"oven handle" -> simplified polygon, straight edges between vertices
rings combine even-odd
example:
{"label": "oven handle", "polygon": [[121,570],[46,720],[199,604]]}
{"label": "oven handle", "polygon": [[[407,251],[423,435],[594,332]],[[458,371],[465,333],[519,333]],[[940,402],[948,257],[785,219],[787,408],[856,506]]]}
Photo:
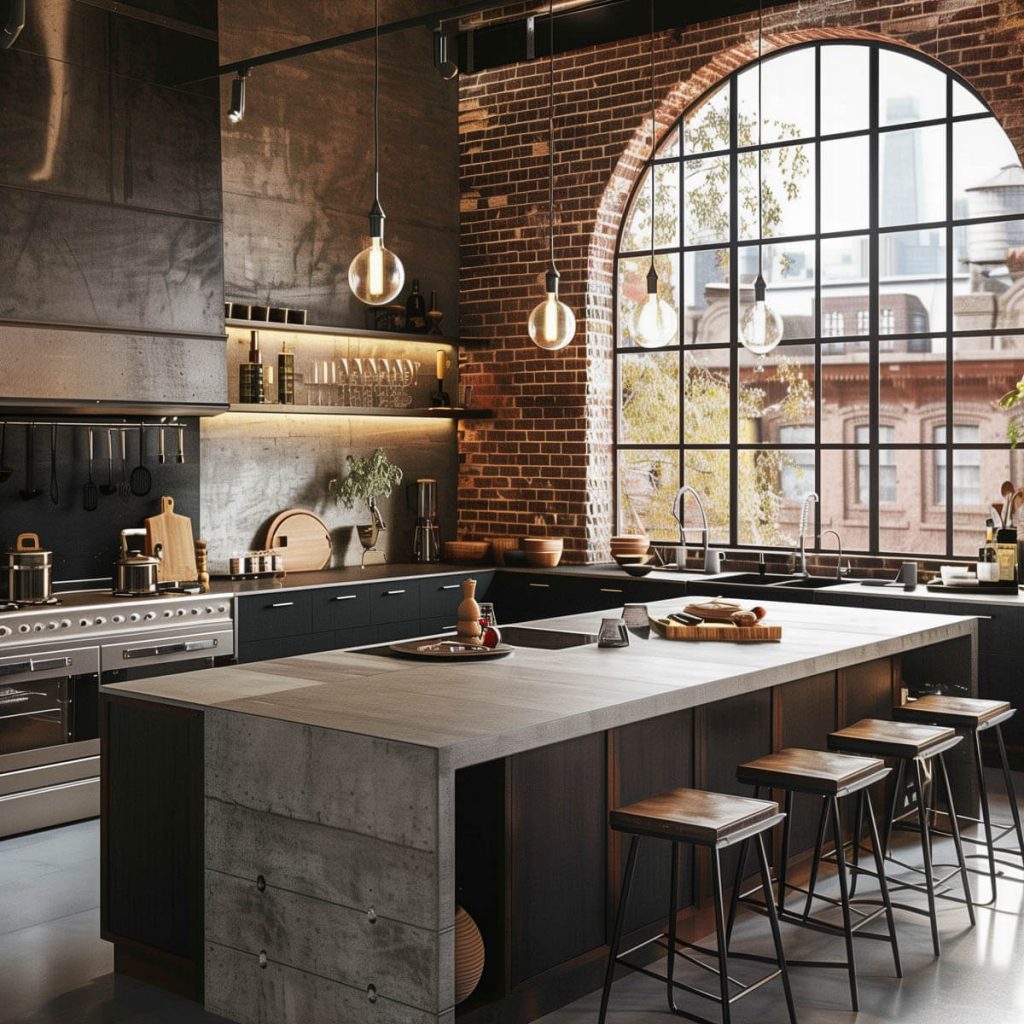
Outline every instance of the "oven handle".
{"label": "oven handle", "polygon": [[12,675],[23,673],[34,673],[70,667],[73,663],[71,657],[42,660],[29,659],[23,662],[0,665],[0,676]]}
{"label": "oven handle", "polygon": [[122,653],[123,659],[127,660],[146,657],[157,657],[170,654],[191,652],[216,648],[219,643],[219,639],[214,638],[196,641],[184,641],[144,648],[125,649]]}
{"label": "oven handle", "polygon": [[13,719],[27,717],[33,717],[46,714],[59,713],[63,710],[60,706],[49,708],[39,708],[29,711],[0,715],[0,722],[5,722]]}

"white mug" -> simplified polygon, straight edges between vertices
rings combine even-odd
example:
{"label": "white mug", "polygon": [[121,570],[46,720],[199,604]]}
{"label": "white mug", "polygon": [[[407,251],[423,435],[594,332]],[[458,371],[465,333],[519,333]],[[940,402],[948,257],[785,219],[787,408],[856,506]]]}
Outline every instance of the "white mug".
{"label": "white mug", "polygon": [[999,578],[999,562],[977,562],[976,565],[977,578],[979,583],[988,582],[996,582]]}

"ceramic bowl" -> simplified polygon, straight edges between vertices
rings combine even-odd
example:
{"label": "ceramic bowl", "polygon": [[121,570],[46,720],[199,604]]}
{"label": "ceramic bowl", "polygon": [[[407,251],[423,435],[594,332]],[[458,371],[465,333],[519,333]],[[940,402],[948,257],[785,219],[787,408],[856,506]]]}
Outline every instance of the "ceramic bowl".
{"label": "ceramic bowl", "polygon": [[489,541],[446,541],[444,545],[445,561],[460,562],[478,562],[482,561],[490,549]]}
{"label": "ceramic bowl", "polygon": [[563,550],[564,542],[562,538],[535,537],[524,537],[522,540],[522,548],[527,552],[555,552],[559,553]]}
{"label": "ceramic bowl", "polygon": [[527,550],[525,553],[526,561],[529,566],[540,568],[552,568],[558,565],[562,555],[561,550],[551,551],[533,551]]}

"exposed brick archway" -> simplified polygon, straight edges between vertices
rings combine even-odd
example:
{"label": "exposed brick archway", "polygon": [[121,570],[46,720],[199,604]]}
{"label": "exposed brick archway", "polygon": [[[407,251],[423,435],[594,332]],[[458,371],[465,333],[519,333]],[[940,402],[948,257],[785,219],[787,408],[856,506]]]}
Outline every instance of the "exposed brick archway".
{"label": "exposed brick archway", "polygon": [[[566,537],[567,561],[589,561],[605,557],[612,524],[612,267],[619,222],[650,149],[648,41],[642,38],[581,51],[556,59],[556,254],[562,275],[562,295],[578,313],[579,331],[572,347],[555,354],[541,353],[526,338],[525,319],[541,296],[545,257],[547,154],[546,64],[521,65],[465,77],[460,92],[462,227],[461,333],[487,341],[487,347],[469,349],[463,363],[464,378],[475,386],[479,402],[496,408],[496,420],[479,426],[467,424],[460,436],[459,534],[468,537],[526,533],[538,522]],[[824,39],[876,40],[918,51],[955,71],[987,101],[1019,151],[1024,150],[1024,69],[1018,56],[1024,36],[1024,17],[1016,0],[973,5],[962,0],[938,0],[929,4],[837,3],[776,8],[766,13],[765,53]],[[723,79],[756,58],[756,15],[705,23],[684,33],[663,33],[656,41],[659,134],[675,122],[687,107]]]}

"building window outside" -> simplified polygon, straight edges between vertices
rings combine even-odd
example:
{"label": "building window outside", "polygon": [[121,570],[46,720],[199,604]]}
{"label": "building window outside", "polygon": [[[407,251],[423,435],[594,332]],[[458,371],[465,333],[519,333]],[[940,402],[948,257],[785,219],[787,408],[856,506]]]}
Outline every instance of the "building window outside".
{"label": "building window outside", "polygon": [[[976,534],[948,516],[946,535],[911,512],[919,501],[945,503],[947,458],[952,457],[954,506],[972,509],[993,495],[1009,471],[1007,443],[996,399],[1024,374],[1024,327],[1012,311],[1024,303],[1024,284],[991,248],[1024,249],[1024,190],[998,187],[1003,169],[1020,161],[993,114],[959,78],[929,59],[883,43],[834,41],[792,47],[766,57],[762,141],[763,237],[758,238],[757,65],[746,65],[700,99],[661,140],[654,177],[656,262],[662,295],[679,311],[681,342],[652,353],[634,345],[632,316],[646,292],[652,209],[651,171],[641,174],[622,223],[615,260],[617,415],[616,452],[617,528],[633,530],[639,521],[655,539],[670,540],[674,525],[666,511],[679,484],[692,484],[705,499],[714,543],[755,547],[791,545],[797,538],[792,503],[812,488],[822,495],[821,518],[840,523],[847,503],[870,509],[889,505],[887,517],[871,514],[858,551],[947,555],[974,551]],[[784,317],[783,343],[767,357],[754,357],[739,345],[736,312],[749,300],[761,250],[770,304]],[[948,395],[955,415],[970,406],[972,424],[956,422],[951,443],[944,441]],[[877,483],[870,476],[872,426],[880,442]],[[856,478],[844,486],[842,468],[852,452]],[[886,423],[870,423],[871,410],[885,410]],[[852,418],[858,425],[853,442],[842,431]],[[911,459],[897,455],[918,448],[920,471]],[[983,319],[990,343],[976,336]],[[927,435],[914,433],[927,417]]]}

